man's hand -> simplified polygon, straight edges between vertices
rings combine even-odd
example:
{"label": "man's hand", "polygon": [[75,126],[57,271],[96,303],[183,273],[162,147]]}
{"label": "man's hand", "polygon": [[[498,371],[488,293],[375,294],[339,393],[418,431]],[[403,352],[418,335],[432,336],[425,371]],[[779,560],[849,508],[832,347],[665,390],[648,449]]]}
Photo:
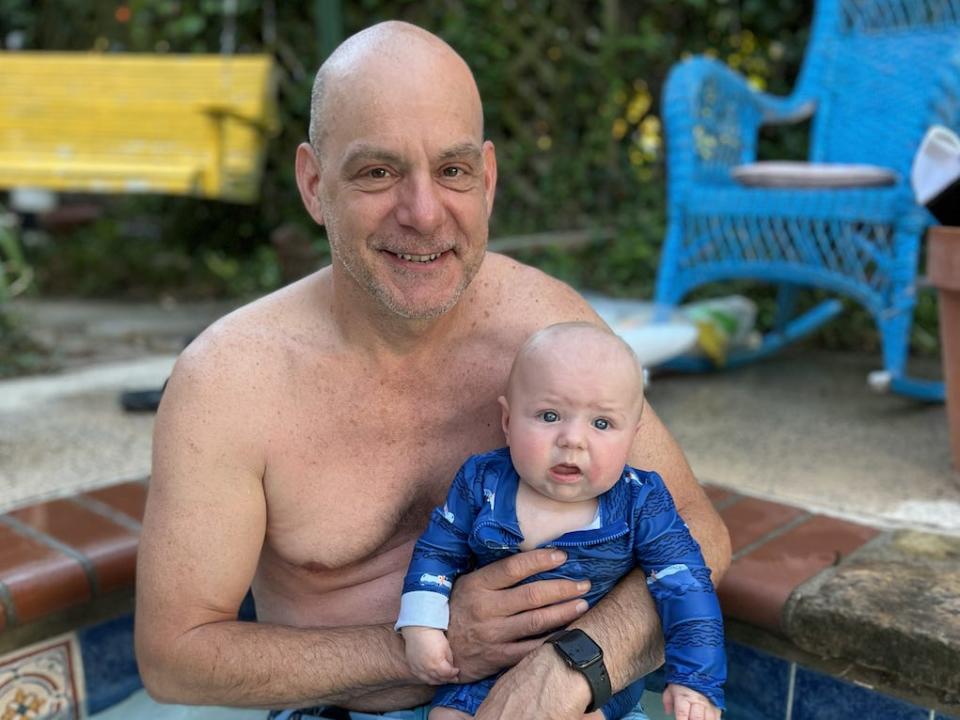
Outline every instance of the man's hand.
{"label": "man's hand", "polygon": [[475,720],[495,720],[503,717],[512,720],[581,720],[591,700],[591,691],[584,676],[566,666],[552,647],[544,645],[526,657],[513,668],[500,677],[476,713]]}
{"label": "man's hand", "polygon": [[566,625],[588,610],[586,601],[575,599],[589,589],[588,581],[554,580],[539,581],[515,587],[523,579],[558,566],[565,560],[565,554],[558,550],[540,549],[518,554],[491,564],[459,578],[455,584],[451,598],[448,638],[463,683],[489,676],[505,667],[514,665],[542,643],[542,639],[526,639]]}
{"label": "man's hand", "polygon": [[421,681],[434,685],[457,681],[458,671],[453,664],[453,655],[444,632],[440,629],[416,626],[401,628],[405,643],[405,655],[411,670]]}
{"label": "man's hand", "polygon": [[669,714],[675,714],[676,720],[719,720],[721,714],[719,709],[711,703],[709,699],[700,693],[684,686],[670,684],[665,688],[662,698],[665,711]]}

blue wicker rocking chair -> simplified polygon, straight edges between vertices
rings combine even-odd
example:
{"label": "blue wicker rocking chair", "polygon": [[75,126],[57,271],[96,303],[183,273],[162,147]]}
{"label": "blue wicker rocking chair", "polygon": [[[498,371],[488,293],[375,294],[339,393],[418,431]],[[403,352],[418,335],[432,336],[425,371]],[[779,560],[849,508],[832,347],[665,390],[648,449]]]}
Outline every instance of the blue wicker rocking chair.
{"label": "blue wicker rocking chair", "polygon": [[[850,297],[868,309],[879,327],[884,369],[871,375],[871,384],[923,400],[943,401],[943,383],[907,377],[906,366],[915,300],[919,247],[931,216],[915,203],[908,179],[913,157],[928,126],[938,123],[957,130],[960,123],[960,0],[818,0],[810,40],[794,93],[783,99],[755,91],[739,75],[717,61],[701,57],[688,60],[672,69],[664,91],[663,108],[667,137],[669,223],[658,274],[655,300],[663,315],[696,287],[721,280],[753,279],[778,285],[778,318],[760,346],[731,354],[726,365],[742,364],[771,353],[820,326],[841,311],[840,300],[832,298],[797,316],[794,311],[797,289],[813,287]],[[869,187],[756,187],[736,182],[732,169],[754,161],[760,125],[795,122],[812,116],[810,162],[866,165],[889,169],[889,185]],[[677,369],[705,370],[710,363],[686,357],[670,364]]]}

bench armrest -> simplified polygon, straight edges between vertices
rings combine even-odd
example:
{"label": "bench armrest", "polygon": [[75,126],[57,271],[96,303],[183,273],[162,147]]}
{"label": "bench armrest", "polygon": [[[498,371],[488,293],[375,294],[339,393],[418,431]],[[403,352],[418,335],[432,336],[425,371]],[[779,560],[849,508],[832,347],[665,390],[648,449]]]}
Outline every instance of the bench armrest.
{"label": "bench armrest", "polygon": [[231,119],[253,128],[264,135],[273,135],[279,128],[277,121],[274,113],[268,112],[262,116],[252,116],[242,113],[234,107],[227,105],[207,104],[200,108],[202,112],[218,120]]}

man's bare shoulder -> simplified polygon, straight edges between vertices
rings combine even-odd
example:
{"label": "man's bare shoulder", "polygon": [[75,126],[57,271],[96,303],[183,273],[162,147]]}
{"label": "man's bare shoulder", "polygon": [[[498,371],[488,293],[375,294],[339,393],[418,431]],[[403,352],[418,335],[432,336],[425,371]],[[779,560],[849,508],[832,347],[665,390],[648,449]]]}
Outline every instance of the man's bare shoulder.
{"label": "man's bare shoulder", "polygon": [[177,362],[172,379],[202,384],[212,390],[234,388],[239,384],[251,392],[287,370],[292,358],[308,344],[320,348],[331,335],[328,331],[330,324],[325,314],[316,312],[316,308],[323,306],[322,297],[326,283],[322,273],[317,273],[241,307],[216,321],[201,333],[183,352]]}
{"label": "man's bare shoulder", "polygon": [[530,333],[552,323],[571,321],[581,321],[601,322],[595,312],[577,291],[567,284],[535,268],[505,256],[489,252],[484,265],[488,292],[500,318],[526,326]]}

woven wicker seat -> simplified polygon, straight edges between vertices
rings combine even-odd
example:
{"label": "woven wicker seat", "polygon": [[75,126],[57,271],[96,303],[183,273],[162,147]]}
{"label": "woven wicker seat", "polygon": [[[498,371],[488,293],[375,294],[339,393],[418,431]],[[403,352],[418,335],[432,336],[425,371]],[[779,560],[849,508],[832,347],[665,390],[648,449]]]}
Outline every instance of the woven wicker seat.
{"label": "woven wicker seat", "polygon": [[[657,280],[656,301],[666,311],[699,286],[720,280],[754,279],[780,286],[778,322],[759,348],[730,356],[728,365],[742,363],[769,354],[835,316],[843,306],[832,298],[798,316],[793,311],[798,287],[821,288],[856,300],[872,313],[881,335],[884,371],[877,377],[894,391],[929,400],[943,400],[943,384],[910,378],[905,373],[915,298],[917,265],[921,238],[933,217],[915,203],[908,181],[911,162],[926,129],[935,122],[957,129],[960,122],[960,0],[820,0],[816,6],[811,37],[795,91],[783,99],[753,90],[742,77],[715,60],[699,57],[674,66],[664,90],[663,107],[667,136],[669,224]],[[814,182],[814,172],[791,169],[798,181],[792,186],[788,174],[754,167],[758,132],[761,125],[794,122],[813,115],[810,161],[821,165],[821,182]],[[857,177],[829,164],[856,166],[864,180],[862,188],[837,179]],[[682,369],[706,369],[705,362],[690,360],[673,364]]]}

